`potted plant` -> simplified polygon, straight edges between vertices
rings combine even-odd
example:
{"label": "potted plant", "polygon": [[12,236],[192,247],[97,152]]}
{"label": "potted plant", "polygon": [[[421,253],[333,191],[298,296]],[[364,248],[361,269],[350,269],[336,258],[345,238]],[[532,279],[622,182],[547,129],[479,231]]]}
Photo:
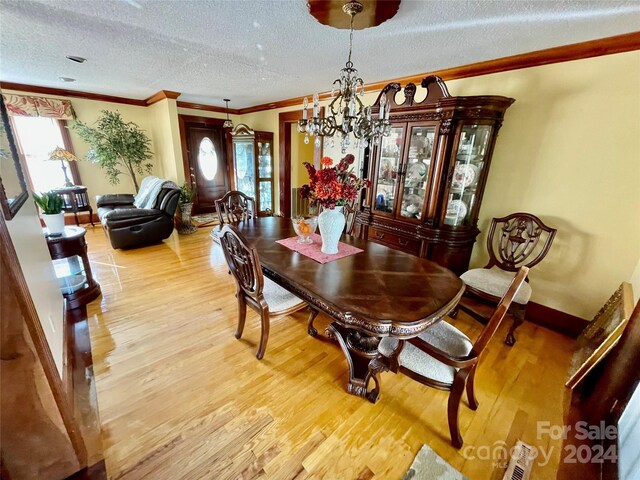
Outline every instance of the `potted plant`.
{"label": "potted plant", "polygon": [[44,221],[48,230],[51,235],[58,235],[64,233],[64,214],[62,210],[63,204],[63,200],[59,195],[52,192],[47,192],[39,194],[33,193],[34,200],[43,213]]}
{"label": "potted plant", "polygon": [[179,234],[190,234],[196,232],[197,228],[192,224],[191,217],[193,204],[192,202],[195,192],[191,185],[187,182],[184,182],[180,189],[179,205],[180,209],[180,226],[178,230]]}
{"label": "potted plant", "polygon": [[150,148],[151,141],[140,127],[132,122],[125,122],[122,118],[120,113],[103,110],[94,128],[80,121],[76,121],[71,128],[78,134],[81,139],[90,145],[90,149],[87,155],[87,159],[100,165],[106,172],[109,182],[113,185],[119,184],[120,180],[119,176],[124,173],[130,176],[137,192],[139,188],[136,173],[142,175],[146,173],[151,173],[152,165],[149,161],[152,157],[152,152]]}

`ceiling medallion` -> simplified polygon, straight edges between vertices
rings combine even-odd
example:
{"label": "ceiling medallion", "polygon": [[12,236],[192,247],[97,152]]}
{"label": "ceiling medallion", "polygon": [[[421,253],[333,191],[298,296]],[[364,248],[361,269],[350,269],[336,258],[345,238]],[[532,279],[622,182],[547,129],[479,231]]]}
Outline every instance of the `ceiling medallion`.
{"label": "ceiling medallion", "polygon": [[356,138],[355,145],[364,148],[390,133],[389,111],[387,107],[386,96],[381,96],[378,118],[372,118],[371,106],[365,106],[359,97],[364,95],[364,81],[359,77],[351,59],[352,53],[354,17],[363,10],[363,4],[356,0],[352,0],[344,5],[342,9],[350,18],[350,33],[348,61],[340,73],[340,77],[333,82],[333,87],[331,91],[331,100],[328,106],[328,116],[324,117],[319,116],[320,109],[318,92],[313,95],[312,115],[309,119],[308,111],[309,103],[305,96],[303,103],[303,118],[298,121],[298,131],[305,133],[304,143],[309,143],[309,135],[315,136],[315,145],[320,147],[320,137],[331,138],[330,145],[334,144],[334,135],[341,135],[340,145],[344,154],[351,143],[351,134]]}

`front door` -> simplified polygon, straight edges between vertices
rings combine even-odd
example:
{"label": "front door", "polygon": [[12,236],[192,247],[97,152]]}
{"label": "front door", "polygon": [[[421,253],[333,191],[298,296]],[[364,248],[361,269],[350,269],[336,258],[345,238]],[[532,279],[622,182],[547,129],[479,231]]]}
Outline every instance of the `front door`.
{"label": "front door", "polygon": [[203,118],[199,120],[183,116],[181,123],[183,130],[183,141],[186,141],[186,154],[188,173],[195,188],[194,207],[194,213],[208,213],[215,212],[215,201],[224,195],[229,188],[225,136],[224,130],[222,126],[223,120]]}

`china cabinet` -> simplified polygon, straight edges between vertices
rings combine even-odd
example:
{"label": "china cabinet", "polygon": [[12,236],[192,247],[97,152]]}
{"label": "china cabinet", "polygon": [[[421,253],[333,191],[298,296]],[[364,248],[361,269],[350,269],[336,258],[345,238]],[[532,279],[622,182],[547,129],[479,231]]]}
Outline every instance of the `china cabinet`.
{"label": "china cabinet", "polygon": [[[506,110],[515,100],[499,96],[481,96],[455,97],[450,95],[445,84],[438,76],[428,76],[420,84],[427,91],[424,99],[419,102],[416,84],[410,83],[403,88],[397,83],[390,83],[382,91],[371,111],[376,114],[383,96],[391,107],[390,120],[390,134],[365,151],[364,170],[371,182],[371,187],[366,191],[364,205],[357,214],[355,233],[360,236],[435,261],[459,274],[467,270],[472,248],[478,233],[477,220],[495,141]],[[396,103],[404,95],[403,101]]]}
{"label": "china cabinet", "polygon": [[244,124],[238,124],[229,135],[230,139],[228,143],[230,151],[229,157],[233,159],[232,184],[232,190],[237,190],[255,199],[258,216],[272,216],[274,201],[273,132],[265,132],[255,131]]}

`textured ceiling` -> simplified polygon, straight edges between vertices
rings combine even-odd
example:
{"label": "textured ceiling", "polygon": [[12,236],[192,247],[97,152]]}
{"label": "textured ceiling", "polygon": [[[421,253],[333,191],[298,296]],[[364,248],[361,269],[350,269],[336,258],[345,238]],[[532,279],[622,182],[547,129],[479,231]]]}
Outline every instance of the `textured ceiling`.
{"label": "textured ceiling", "polygon": [[[222,98],[232,98],[231,107],[240,108],[327,90],[346,60],[349,32],[319,24],[308,12],[305,0],[98,0],[0,0],[0,80],[143,99],[162,89],[182,92],[180,100],[223,106]],[[355,32],[353,60],[365,82],[373,82],[636,31],[640,22],[640,1],[530,1],[518,0],[442,1],[402,0],[398,15],[380,26]],[[66,59],[66,54],[88,58],[86,64],[76,64]],[[63,83],[58,77],[74,77],[77,83]]]}

